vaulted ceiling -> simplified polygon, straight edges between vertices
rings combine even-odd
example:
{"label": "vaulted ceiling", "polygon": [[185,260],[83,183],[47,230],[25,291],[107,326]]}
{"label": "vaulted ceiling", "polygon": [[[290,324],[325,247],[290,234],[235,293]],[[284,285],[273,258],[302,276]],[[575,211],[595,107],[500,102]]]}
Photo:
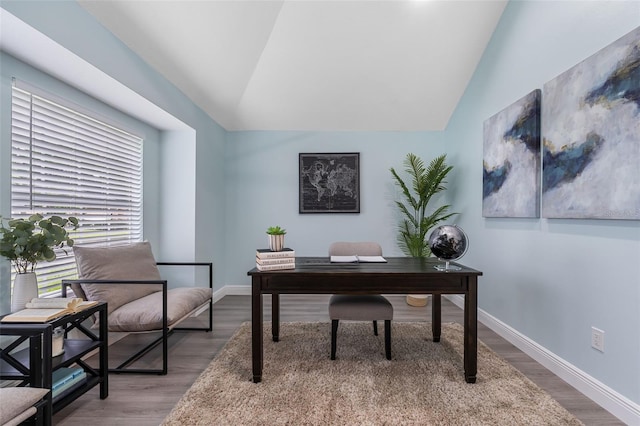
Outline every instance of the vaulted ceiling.
{"label": "vaulted ceiling", "polygon": [[79,0],[80,4],[117,37],[169,80],[227,130],[443,130],[467,85],[505,7],[506,0],[432,1],[335,1],[288,0],[270,1],[147,1],[119,0],[101,1]]}

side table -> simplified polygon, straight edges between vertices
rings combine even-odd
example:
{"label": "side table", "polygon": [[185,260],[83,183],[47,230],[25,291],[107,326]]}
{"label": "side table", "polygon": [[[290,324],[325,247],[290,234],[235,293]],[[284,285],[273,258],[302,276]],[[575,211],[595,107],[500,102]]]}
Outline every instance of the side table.
{"label": "side table", "polygon": [[[101,302],[78,313],[62,316],[46,323],[0,323],[0,335],[17,337],[8,345],[3,340],[0,344],[7,345],[0,347],[0,379],[20,381],[20,386],[27,385],[52,389],[52,373],[61,367],[80,366],[86,373],[86,379],[52,399],[52,413],[57,412],[80,396],[97,385],[100,387],[100,399],[108,398],[108,380],[107,303]],[[52,330],[58,327],[64,328],[64,353],[56,357],[52,357]],[[83,323],[96,313],[99,318],[98,333]],[[98,351],[98,368],[89,365],[83,358],[95,351]],[[68,339],[68,332],[74,329],[85,335],[86,339]],[[39,357],[34,355],[36,350],[42,350],[42,361],[38,362]],[[23,343],[28,341],[30,346],[25,349]]]}

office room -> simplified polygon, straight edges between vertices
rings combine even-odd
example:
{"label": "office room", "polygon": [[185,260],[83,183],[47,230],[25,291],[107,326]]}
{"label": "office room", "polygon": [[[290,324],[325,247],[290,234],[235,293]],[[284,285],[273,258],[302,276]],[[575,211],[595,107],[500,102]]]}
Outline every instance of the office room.
{"label": "office room", "polygon": [[[593,76],[593,92],[630,51],[629,88],[638,90],[640,4],[636,1],[373,1],[162,1],[1,1],[0,214],[5,222],[15,212],[12,101],[16,89],[72,105],[140,138],[140,202],[134,234],[121,244],[148,242],[156,261],[211,264],[212,332],[178,331],[168,338],[168,375],[109,374],[108,397],[100,398],[97,386],[62,407],[53,406],[53,424],[257,424],[261,422],[323,424],[457,424],[504,424],[473,404],[474,386],[490,385],[489,351],[503,364],[523,374],[541,396],[522,411],[533,424],[640,424],[640,170],[639,166],[640,108],[633,95],[605,103],[612,92],[599,92],[576,103],[583,109],[552,127],[584,80]],[[285,227],[285,247],[295,250],[297,269],[308,258],[328,258],[330,245],[337,241],[376,241],[387,259],[410,257],[398,243],[401,191],[389,169],[394,168],[409,183],[404,161],[413,153],[428,165],[436,156],[447,155],[446,188],[431,199],[430,208],[448,204],[453,215],[437,225],[457,225],[466,235],[467,250],[457,262],[483,275],[477,276],[477,381],[466,383],[463,348],[465,293],[442,292],[442,342],[447,342],[447,323],[459,323],[451,332],[460,358],[450,377],[462,393],[455,405],[429,412],[420,400],[427,390],[398,385],[392,372],[406,355],[402,323],[431,323],[435,306],[431,295],[423,308],[407,305],[405,294],[383,291],[394,307],[391,361],[384,358],[384,336],[345,322],[338,330],[338,357],[330,361],[329,294],[281,294],[279,343],[271,339],[275,298],[264,296],[263,378],[254,384],[256,359],[250,345],[252,316],[258,312],[252,292],[257,249],[268,249],[267,227]],[[538,149],[534,165],[534,213],[488,213],[484,172],[489,161],[488,127],[514,115],[511,107],[538,90]],[[389,371],[388,381],[364,380],[373,391],[364,407],[333,406],[322,399],[341,396],[340,376],[323,378],[324,391],[294,404],[290,397],[268,404],[280,391],[272,381],[277,369],[269,357],[290,343],[293,359],[305,351],[286,338],[298,323],[322,324],[319,359],[300,368],[340,368],[341,352],[372,368]],[[358,154],[357,208],[347,211],[308,212],[302,204],[301,155]],[[552,137],[564,132],[570,136],[556,149],[582,148],[584,162],[569,177],[545,176],[545,162],[555,154]],[[164,266],[158,268],[169,285],[208,286],[208,268],[180,271]],[[194,389],[207,369],[226,360],[235,365],[234,382],[203,390]],[[0,258],[0,316],[12,312],[13,262]],[[119,359],[139,337],[110,334],[109,356]],[[60,297],[59,282],[43,288],[46,260],[38,263],[39,296]],[[108,245],[82,230],[92,220],[80,218],[76,244]],[[599,120],[610,124],[614,137],[591,135],[589,126]],[[67,259],[68,279],[76,279],[73,249],[58,253],[58,260]],[[552,422],[533,409],[543,401],[553,405]],[[158,347],[139,361],[155,366],[163,355]],[[426,326],[419,350],[432,350],[431,328]],[[358,343],[368,336],[379,350],[369,353]],[[207,312],[199,310],[185,324],[206,322]],[[190,412],[188,404],[204,400],[210,410]],[[230,390],[256,393],[247,401]],[[339,333],[354,333],[353,348]],[[503,416],[520,410],[515,404],[504,409]],[[306,395],[302,388],[281,395]],[[219,393],[231,399],[200,398]],[[592,207],[576,214],[574,205]],[[75,213],[39,211],[69,217]],[[244,335],[245,345],[232,346]],[[513,198],[501,201],[513,208]]]}

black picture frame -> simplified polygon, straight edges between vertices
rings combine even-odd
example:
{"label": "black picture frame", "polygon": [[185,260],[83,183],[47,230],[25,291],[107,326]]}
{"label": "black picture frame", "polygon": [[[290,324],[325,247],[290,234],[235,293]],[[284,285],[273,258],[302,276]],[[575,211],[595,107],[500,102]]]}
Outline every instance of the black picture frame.
{"label": "black picture frame", "polygon": [[299,213],[303,214],[324,213],[360,213],[360,202],[359,153],[348,152],[350,153],[299,153]]}

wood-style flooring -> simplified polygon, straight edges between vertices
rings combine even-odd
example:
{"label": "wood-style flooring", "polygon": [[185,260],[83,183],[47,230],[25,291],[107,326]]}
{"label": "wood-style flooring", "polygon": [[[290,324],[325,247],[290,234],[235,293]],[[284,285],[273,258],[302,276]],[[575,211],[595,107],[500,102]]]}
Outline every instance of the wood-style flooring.
{"label": "wood-style flooring", "polygon": [[[197,331],[177,332],[170,338],[169,357],[169,374],[165,376],[151,375],[109,375],[109,397],[101,401],[97,386],[53,416],[54,424],[67,426],[136,425],[158,425],[243,322],[251,320],[250,296],[226,296],[214,304],[214,329],[212,333]],[[624,425],[619,420],[482,324],[478,324],[478,338],[546,391],[568,410],[587,425]],[[319,295],[281,295],[281,321],[329,321],[327,306],[329,296]],[[430,303],[425,307],[413,307],[406,305],[404,296],[388,296],[394,305],[394,321],[430,321],[431,315]],[[124,349],[132,354],[137,344],[151,335],[128,336],[109,347],[111,366],[120,360]],[[462,322],[463,311],[444,297],[442,303],[442,322]],[[161,354],[158,348],[137,363],[141,367],[151,365],[158,369]],[[264,298],[265,320],[270,320],[270,296]],[[205,321],[206,313],[190,321]],[[215,419],[211,419],[210,424],[216,425]]]}

